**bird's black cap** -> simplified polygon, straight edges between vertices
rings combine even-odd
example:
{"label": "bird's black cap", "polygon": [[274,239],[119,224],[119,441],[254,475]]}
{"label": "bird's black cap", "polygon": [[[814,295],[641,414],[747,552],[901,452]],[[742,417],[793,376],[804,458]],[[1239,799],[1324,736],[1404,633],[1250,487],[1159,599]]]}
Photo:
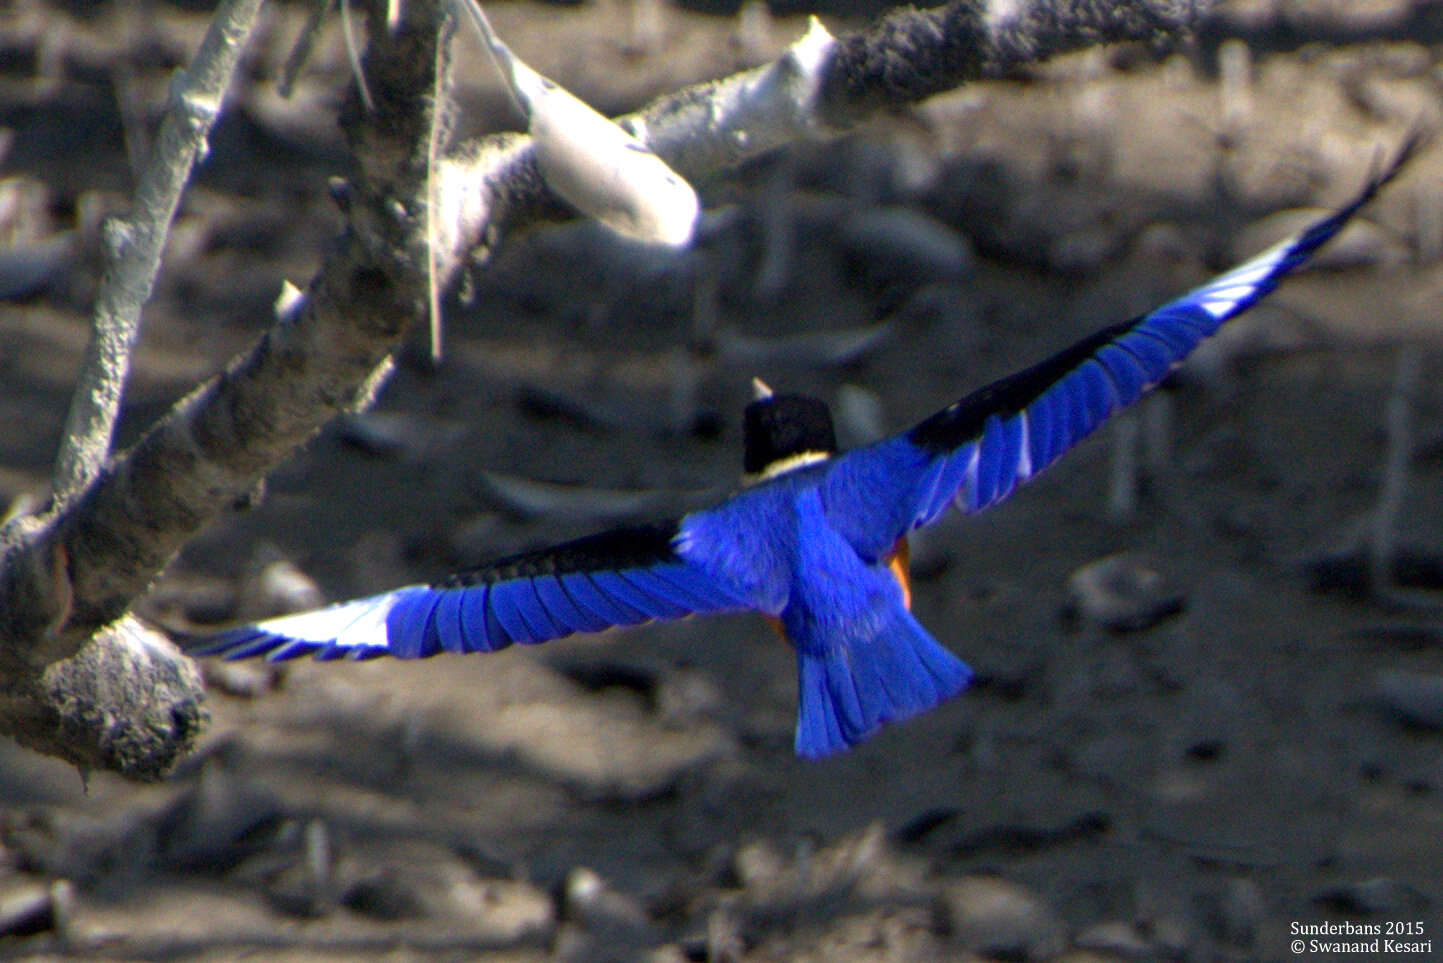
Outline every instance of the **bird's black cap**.
{"label": "bird's black cap", "polygon": [[836,453],[837,447],[831,415],[827,405],[819,399],[797,394],[772,393],[759,383],[758,397],[746,407],[744,415],[744,471],[749,476],[763,476],[771,468],[787,460],[806,454],[830,455]]}

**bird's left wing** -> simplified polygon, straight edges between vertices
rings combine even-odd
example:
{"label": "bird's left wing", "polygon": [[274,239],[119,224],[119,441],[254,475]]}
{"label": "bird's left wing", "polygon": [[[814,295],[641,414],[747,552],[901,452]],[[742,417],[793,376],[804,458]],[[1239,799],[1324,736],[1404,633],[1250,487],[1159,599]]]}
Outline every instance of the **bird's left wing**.
{"label": "bird's left wing", "polygon": [[1423,140],[1415,136],[1383,171],[1372,178],[1352,202],[1278,245],[1145,316],[1104,329],[1033,367],[991,383],[898,435],[834,458],[820,490],[831,521],[861,555],[874,559],[885,557],[905,533],[935,521],[952,503],[965,513],[976,513],[1000,501],[1094,431],[1112,413],[1133,403],[1158,384],[1223,323],[1247,311],[1330,240],[1402,167]]}
{"label": "bird's left wing", "polygon": [[312,653],[317,659],[422,658],[445,652],[490,652],[516,643],[533,644],[577,633],[750,607],[740,591],[726,585],[677,553],[675,544],[680,526],[674,522],[620,528],[548,548],[511,556],[431,585],[412,585],[379,595],[273,619],[225,632],[209,640],[194,653],[236,659],[264,655],[274,661]]}

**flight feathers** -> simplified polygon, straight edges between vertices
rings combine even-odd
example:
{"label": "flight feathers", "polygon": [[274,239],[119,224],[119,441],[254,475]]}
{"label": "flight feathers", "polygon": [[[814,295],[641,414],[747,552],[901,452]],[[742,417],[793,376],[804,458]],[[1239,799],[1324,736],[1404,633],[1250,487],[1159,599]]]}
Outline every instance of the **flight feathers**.
{"label": "flight feathers", "polygon": [[907,610],[899,604],[889,609],[886,617],[873,638],[817,651],[798,645],[799,689],[799,715],[795,738],[795,753],[805,758],[819,758],[843,751],[868,737],[884,724],[908,719],[930,709],[960,693],[973,677],[968,666],[934,640]]}

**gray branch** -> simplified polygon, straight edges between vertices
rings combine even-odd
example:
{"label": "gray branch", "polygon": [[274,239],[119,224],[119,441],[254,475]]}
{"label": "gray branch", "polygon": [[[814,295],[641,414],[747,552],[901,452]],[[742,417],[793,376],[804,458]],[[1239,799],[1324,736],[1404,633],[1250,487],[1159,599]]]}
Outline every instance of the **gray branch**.
{"label": "gray branch", "polygon": [[92,332],[65,425],[51,489],[60,500],[80,490],[97,475],[109,451],[143,307],[150,296],[172,220],[197,158],[201,156],[246,40],[254,25],[262,0],[229,0],[220,4],[190,68],[175,75],[167,109],[150,159],[138,180],[132,212],[109,219],[104,228],[106,266],[92,319]]}
{"label": "gray branch", "polygon": [[[195,684],[158,645],[137,643],[127,612],[181,546],[250,492],[269,471],[336,414],[364,406],[388,370],[390,353],[409,324],[425,318],[427,299],[427,146],[437,80],[446,76],[445,59],[435,56],[447,5],[440,0],[410,0],[394,30],[372,12],[365,68],[376,110],[367,114],[352,97],[341,117],[362,174],[339,194],[349,224],[302,299],[246,353],[175,406],[132,448],[111,458],[84,491],[47,517],[22,520],[0,534],[0,674],[7,691],[0,703],[0,728],[58,756],[144,778],[162,774],[187,747],[199,724]],[[816,29],[773,64],[666,96],[623,122],[685,177],[722,173],[741,160],[791,141],[839,130],[877,111],[1072,49],[1104,42],[1155,38],[1186,28],[1197,14],[1193,4],[1162,0],[990,4],[975,0],[928,11],[894,13],[868,32],[838,40]],[[507,134],[461,143],[443,159],[430,200],[441,248],[435,259],[445,280],[475,253],[529,222],[562,212],[537,173],[527,137]]]}
{"label": "gray branch", "polygon": [[202,682],[194,663],[180,655],[168,639],[133,618],[126,617],[100,631],[75,657],[50,665],[30,690],[0,695],[0,728],[34,750],[68,760],[84,770],[101,769],[116,771],[136,779],[151,780],[164,777],[177,757],[203,730],[208,717],[201,700]]}
{"label": "gray branch", "polygon": [[1058,0],[1054,2],[1008,3],[955,2],[933,10],[896,12],[865,33],[845,38],[824,71],[818,112],[833,126],[847,126],[881,109],[908,104],[974,80],[1000,77],[1023,66],[1066,52],[1125,39],[1152,42],[1172,36],[1195,21],[1205,0],[1163,0],[1131,3],[1112,0]]}

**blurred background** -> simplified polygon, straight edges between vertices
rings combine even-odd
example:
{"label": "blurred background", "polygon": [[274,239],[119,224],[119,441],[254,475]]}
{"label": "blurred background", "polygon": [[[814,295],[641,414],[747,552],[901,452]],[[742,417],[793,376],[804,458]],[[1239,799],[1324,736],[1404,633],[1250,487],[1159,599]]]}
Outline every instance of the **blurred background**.
{"label": "blurred background", "polygon": [[[1443,622],[1443,391],[1439,391],[1443,223],[1437,150],[1425,153],[1311,269],[1235,324],[1161,393],[985,516],[948,519],[914,543],[915,612],[980,674],[974,691],[833,761],[793,759],[793,654],[754,618],[707,619],[423,664],[207,666],[214,724],[200,751],[164,785],[137,787],[0,744],[0,953],[8,957],[592,960],[1257,959],[1286,957],[1292,922],[1418,923],[1433,938],[1443,895]],[[1225,1],[1185,44],[1091,50],[941,96],[830,141],[798,144],[697,185],[708,213],[696,247],[680,254],[637,250],[584,223],[550,224],[513,237],[446,300],[446,359],[433,367],[417,331],[375,410],[334,424],[272,476],[260,504],[211,528],[181,555],[142,606],[143,615],[180,634],[378,591],[623,522],[673,516],[727,494],[740,472],[740,413],[754,377],[831,401],[847,446],[903,428],[971,390],[1178,294],[1347,200],[1416,126],[1438,126],[1443,6],[1418,0]],[[176,70],[190,59],[206,26],[210,3],[11,1],[0,8],[0,506],[23,511],[42,502],[98,279],[98,224],[126,204]],[[264,330],[283,279],[305,286],[342,222],[325,189],[349,164],[334,118],[351,78],[336,16],[286,99],[276,85],[310,5],[272,3],[184,204],[148,311],[123,421],[122,444]],[[860,28],[887,3],[517,2],[487,7],[499,35],[529,63],[608,113],[775,58],[816,13],[836,33]],[[458,35],[463,136],[521,126],[479,45]]]}

